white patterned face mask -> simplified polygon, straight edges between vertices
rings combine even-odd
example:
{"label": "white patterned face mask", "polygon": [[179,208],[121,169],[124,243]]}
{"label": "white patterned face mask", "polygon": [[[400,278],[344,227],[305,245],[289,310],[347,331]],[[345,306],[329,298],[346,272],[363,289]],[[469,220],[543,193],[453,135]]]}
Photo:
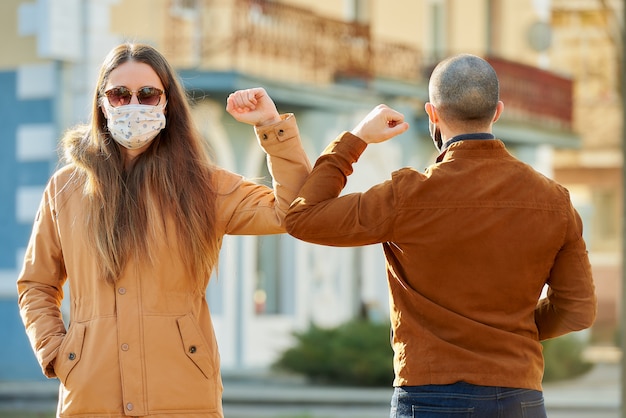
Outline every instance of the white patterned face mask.
{"label": "white patterned face mask", "polygon": [[111,106],[106,99],[102,101],[106,109],[107,121],[107,126],[111,135],[116,142],[128,149],[138,149],[143,147],[151,142],[165,126],[166,122],[164,111],[166,103],[161,105],[153,106],[137,104],[132,104],[116,107]]}

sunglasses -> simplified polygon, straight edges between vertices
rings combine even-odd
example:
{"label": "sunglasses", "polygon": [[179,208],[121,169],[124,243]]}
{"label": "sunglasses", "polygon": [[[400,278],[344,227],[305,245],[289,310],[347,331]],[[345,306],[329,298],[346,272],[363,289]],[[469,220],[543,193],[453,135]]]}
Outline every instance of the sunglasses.
{"label": "sunglasses", "polygon": [[127,105],[131,102],[132,96],[136,95],[138,102],[144,105],[155,106],[159,104],[162,94],[163,96],[164,91],[155,87],[146,86],[142,87],[136,91],[133,91],[123,86],[115,87],[108,90],[104,93],[108,100],[111,106],[116,107]]}

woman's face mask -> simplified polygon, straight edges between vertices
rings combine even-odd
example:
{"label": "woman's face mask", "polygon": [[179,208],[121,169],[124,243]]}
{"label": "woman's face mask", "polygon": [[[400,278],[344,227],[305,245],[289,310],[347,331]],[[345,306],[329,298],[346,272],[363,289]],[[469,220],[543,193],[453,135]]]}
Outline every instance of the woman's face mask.
{"label": "woman's face mask", "polygon": [[138,104],[130,104],[117,107],[111,106],[108,100],[102,100],[103,104],[106,110],[107,122],[107,126],[114,140],[119,144],[128,149],[138,149],[143,147],[151,142],[165,126],[166,120],[164,112],[166,104],[154,106]]}

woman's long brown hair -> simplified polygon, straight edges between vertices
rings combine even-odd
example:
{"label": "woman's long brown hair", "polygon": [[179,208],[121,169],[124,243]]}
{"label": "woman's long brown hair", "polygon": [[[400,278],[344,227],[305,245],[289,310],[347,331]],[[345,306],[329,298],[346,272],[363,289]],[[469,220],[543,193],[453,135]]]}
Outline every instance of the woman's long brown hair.
{"label": "woman's long brown hair", "polygon": [[[217,260],[220,245],[215,230],[216,216],[214,203],[216,193],[212,184],[212,167],[205,145],[192,120],[187,97],[166,59],[150,45],[125,43],[112,50],[106,58],[101,68],[94,97],[91,124],[82,128],[76,128],[64,136],[63,145],[67,161],[75,164],[84,179],[88,205],[89,239],[94,244],[96,260],[102,276],[109,282],[115,282],[131,257],[151,259],[153,255],[149,238],[154,236],[150,222],[161,221],[163,230],[169,235],[173,232],[165,227],[168,221],[174,222],[178,250],[200,290],[208,280]],[[110,136],[106,119],[100,107],[109,75],[118,66],[130,60],[150,65],[159,77],[164,87],[167,100],[166,125],[146,151],[136,158],[132,167],[126,170],[119,146]],[[151,218],[150,213],[158,215]]]}

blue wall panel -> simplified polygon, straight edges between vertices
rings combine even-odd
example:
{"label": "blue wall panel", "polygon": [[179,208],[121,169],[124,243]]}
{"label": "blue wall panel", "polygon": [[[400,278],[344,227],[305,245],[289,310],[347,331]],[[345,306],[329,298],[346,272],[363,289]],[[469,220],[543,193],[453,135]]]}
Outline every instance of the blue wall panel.
{"label": "blue wall panel", "polygon": [[15,265],[15,241],[16,237],[15,224],[15,199],[16,179],[15,175],[16,165],[15,157],[16,153],[15,145],[16,129],[15,119],[16,115],[14,108],[16,107],[15,90],[16,79],[15,72],[0,72],[0,120],[0,139],[3,151],[0,155],[0,207],[0,253],[0,269],[13,269]]}
{"label": "blue wall panel", "polygon": [[[18,224],[16,214],[16,190],[21,186],[45,186],[50,175],[51,161],[21,162],[16,161],[16,137],[17,129],[20,124],[47,124],[54,123],[53,99],[19,100],[16,95],[16,83],[17,79],[15,71],[0,71],[0,143],[2,147],[0,154],[0,270],[19,271],[19,262],[16,258],[18,249],[26,246],[30,235],[32,223]],[[0,381],[18,381],[47,380],[43,375],[28,341],[18,310],[16,293],[0,295]],[[10,283],[6,283],[4,288],[11,289]]]}
{"label": "blue wall panel", "polygon": [[19,311],[16,299],[12,298],[0,298],[0,336],[0,374],[0,381],[22,381],[47,380],[44,376],[31,348],[19,315]]}
{"label": "blue wall panel", "polygon": [[0,130],[0,140],[3,151],[0,155],[0,235],[0,269],[12,270],[16,268],[16,250],[26,245],[30,234],[31,226],[18,224],[16,220],[16,191],[19,186],[42,186],[46,184],[50,175],[50,161],[19,163],[16,159],[16,134],[19,124],[45,124],[54,123],[53,99],[19,100],[16,96],[16,84],[17,80],[15,71],[0,72]]}

